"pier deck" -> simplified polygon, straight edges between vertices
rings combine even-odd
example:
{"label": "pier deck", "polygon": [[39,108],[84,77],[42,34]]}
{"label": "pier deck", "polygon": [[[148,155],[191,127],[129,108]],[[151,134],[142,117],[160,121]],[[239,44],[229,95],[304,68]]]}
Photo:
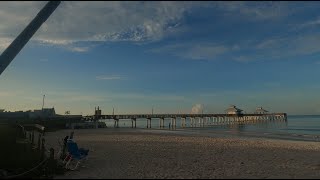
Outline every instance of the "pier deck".
{"label": "pier deck", "polygon": [[176,128],[176,120],[181,118],[181,127],[186,127],[187,122],[186,124],[187,118],[190,122],[190,126],[192,127],[196,126],[198,119],[200,126],[205,126],[215,124],[220,124],[218,125],[227,124],[240,123],[255,122],[259,122],[263,121],[274,120],[287,121],[287,113],[271,113],[267,114],[138,114],[116,115],[101,115],[83,116],[83,120],[96,121],[100,119],[114,119],[114,127],[119,127],[119,120],[131,120],[132,124],[131,128],[136,128],[136,119],[146,119],[147,128],[151,128],[151,121],[156,119],[160,120],[159,121],[160,128],[163,128],[165,119],[170,119],[170,124],[172,128]]}

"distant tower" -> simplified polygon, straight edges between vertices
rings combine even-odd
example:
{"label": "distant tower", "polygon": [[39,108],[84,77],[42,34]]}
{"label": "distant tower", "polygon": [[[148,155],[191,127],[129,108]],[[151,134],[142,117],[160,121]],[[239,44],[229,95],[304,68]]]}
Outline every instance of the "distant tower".
{"label": "distant tower", "polygon": [[99,109],[99,105],[97,108],[95,106],[95,119],[99,119],[101,116],[101,110]]}
{"label": "distant tower", "polygon": [[42,109],[43,111],[44,105],[44,101],[45,95],[43,95],[43,100]]}

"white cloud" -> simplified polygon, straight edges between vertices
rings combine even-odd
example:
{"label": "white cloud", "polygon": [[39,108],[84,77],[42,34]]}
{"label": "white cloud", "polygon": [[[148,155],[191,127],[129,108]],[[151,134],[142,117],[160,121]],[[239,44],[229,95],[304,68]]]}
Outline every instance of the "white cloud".
{"label": "white cloud", "polygon": [[267,48],[271,48],[275,46],[280,46],[278,45],[283,44],[284,41],[285,43],[285,39],[281,39],[280,38],[276,39],[268,39],[261,42],[257,44],[256,48],[258,49],[262,49],[262,50]]}
{"label": "white cloud", "polygon": [[85,52],[89,51],[90,48],[88,47],[70,47],[70,50],[74,52]]}
{"label": "white cloud", "polygon": [[119,80],[124,78],[118,75],[105,75],[103,76],[96,76],[96,79],[99,80]]}
{"label": "white cloud", "polygon": [[155,94],[157,95],[149,94],[131,93],[120,93],[118,94],[113,94],[112,97],[114,97],[116,99],[131,99],[142,100],[159,101],[165,101],[172,102],[183,101],[187,99],[183,96],[171,94]]}
{"label": "white cloud", "polygon": [[[215,12],[221,13],[223,17],[241,18],[245,21],[258,20],[272,20],[287,17],[297,11],[297,8],[290,8],[289,3],[285,2],[243,2],[239,1],[233,2],[181,2],[155,1],[151,2],[147,1],[139,2],[113,1],[97,1],[91,2],[63,1],[57,9],[41,27],[31,40],[42,45],[51,45],[61,47],[69,51],[80,53],[84,53],[89,51],[95,46],[87,42],[124,41],[129,41],[137,43],[144,42],[157,41],[178,32],[183,28],[185,15],[198,7],[203,7],[210,8]],[[184,44],[179,43],[150,50],[156,53],[166,53],[183,58],[199,60],[214,59],[221,55],[227,55],[233,52],[238,52],[245,50],[250,53],[243,55],[241,54],[232,58],[237,61],[244,62],[253,61],[257,59],[265,59],[285,57],[293,55],[308,54],[319,52],[320,48],[319,34],[312,34],[299,37],[289,37],[273,38],[247,45],[240,44],[234,45],[228,45],[220,43],[204,43],[192,44],[188,43]],[[2,1],[0,4],[0,51],[3,51],[12,41],[27,25],[47,2],[25,1],[27,2]],[[315,26],[320,24],[319,16],[318,18],[305,23],[301,26]],[[96,79],[110,80],[110,78],[102,78],[100,77]],[[120,79],[120,77],[111,77],[111,79]]]}
{"label": "white cloud", "polygon": [[234,17],[241,18],[245,18],[250,21],[251,20],[262,20],[271,19],[269,20],[282,18],[288,16],[295,11],[294,10],[294,9],[288,7],[288,3],[284,2],[252,2],[234,1],[230,1],[228,2],[217,2],[217,7],[223,10],[230,15]]}
{"label": "white cloud", "polygon": [[317,18],[306,22],[298,25],[293,29],[295,30],[299,30],[303,28],[316,27],[318,25],[320,25],[320,17],[317,17]]}
{"label": "white cloud", "polygon": [[[64,47],[69,50],[76,52],[86,52],[91,48],[74,46],[74,42],[103,41],[131,41],[135,42],[148,41],[157,41],[175,32],[175,29],[179,29],[186,13],[190,12],[197,7],[217,8],[234,16],[238,17],[239,13],[249,19],[271,19],[275,17],[287,15],[286,3],[276,2],[253,3],[245,2],[183,2],[161,1],[145,1],[139,2],[117,1],[95,1],[91,2],[71,1],[63,1],[56,10],[42,26],[32,39],[40,43],[50,44]],[[0,4],[0,33],[3,38],[15,38],[35,16],[39,11],[47,2],[37,2],[33,1],[27,2],[20,2],[2,1]],[[214,56],[218,53],[225,50],[223,47],[211,47],[207,49],[200,47],[195,52],[202,52],[199,54],[195,53],[192,57],[195,59],[200,59]],[[0,49],[9,44],[0,41]]]}
{"label": "white cloud", "polygon": [[150,52],[157,53],[168,53],[172,55],[180,57],[189,59],[202,60],[213,59],[229,50],[229,47],[223,46],[224,45],[219,45],[212,43],[183,43],[179,44],[175,44],[167,45],[159,48],[155,48],[148,51]]}
{"label": "white cloud", "polygon": [[211,45],[197,45],[193,47],[188,51],[184,54],[180,54],[181,56],[188,57],[192,59],[212,59],[221,54],[225,53],[225,52],[229,49],[223,46]]}
{"label": "white cloud", "polygon": [[73,43],[73,41],[69,40],[63,40],[55,39],[57,40],[46,39],[42,39],[40,38],[36,40],[40,43],[46,44],[59,45],[69,45]]}
{"label": "white cloud", "polygon": [[8,38],[6,38],[0,37],[0,52],[4,51],[10,44],[13,40],[14,39]]}
{"label": "white cloud", "polygon": [[[219,58],[219,56],[223,55],[230,56],[233,60],[241,62],[246,63],[253,61],[261,61],[272,60],[276,59],[287,58],[304,55],[310,55],[316,53],[320,53],[320,33],[308,33],[291,36],[281,37],[273,37],[259,41],[255,40],[250,40],[233,45],[231,44],[223,44],[198,42],[190,43],[180,43],[167,45],[149,50],[147,52],[169,54],[171,55],[188,59],[200,60],[203,59],[210,60]],[[246,52],[245,54],[241,52]]]}
{"label": "white cloud", "polygon": [[199,93],[199,96],[202,97],[210,98],[211,97],[216,97],[219,95],[216,93],[208,93],[204,92],[206,93]]}
{"label": "white cloud", "polygon": [[239,55],[241,56],[237,56],[233,58],[235,61],[246,63],[256,60],[258,60],[251,57],[245,56]]}
{"label": "white cloud", "polygon": [[[306,54],[310,54],[320,52],[320,33],[313,33],[315,34],[310,34],[298,37],[298,38],[292,40],[292,42],[294,45],[292,51],[293,49],[294,54],[302,54],[302,55]],[[290,41],[289,43],[291,43]]]}
{"label": "white cloud", "polygon": [[320,53],[320,33],[306,33],[297,35],[281,37],[273,37],[259,41],[249,41],[246,43],[240,45],[240,51],[246,51],[246,54],[241,54],[237,56],[233,55],[233,59],[240,62],[261,61],[275,60],[280,60],[283,58],[293,58],[293,57],[309,55],[316,53]]}
{"label": "white cloud", "polygon": [[192,107],[191,112],[193,114],[197,114],[202,113],[202,112],[204,108],[202,104],[196,104]]}
{"label": "white cloud", "polygon": [[[84,41],[148,41],[159,40],[168,34],[172,28],[176,28],[179,21],[183,18],[183,14],[191,8],[196,3],[190,2],[127,2],[123,1],[93,2],[80,2],[75,1],[71,2],[63,1],[51,16],[41,27],[32,39],[41,42],[56,45],[69,45],[75,42]],[[0,32],[3,37],[16,37],[36,15],[46,2],[0,2]],[[0,47],[5,46],[0,41]]]}

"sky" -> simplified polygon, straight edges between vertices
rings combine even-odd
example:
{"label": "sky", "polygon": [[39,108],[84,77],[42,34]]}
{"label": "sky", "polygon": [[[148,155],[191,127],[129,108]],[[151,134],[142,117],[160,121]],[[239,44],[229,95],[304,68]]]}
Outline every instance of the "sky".
{"label": "sky", "polygon": [[[0,80],[0,109],[11,111],[41,109],[44,94],[46,108],[54,107],[57,113],[62,114],[69,110],[71,114],[93,115],[95,107],[99,106],[103,114],[112,114],[113,107],[116,114],[129,114],[152,113],[176,113],[222,113],[231,105],[235,105],[247,113],[254,112],[256,108],[261,106],[271,112],[285,112],[289,114],[320,114],[320,83],[318,79],[320,75],[320,4],[316,2],[247,2],[238,1],[234,2],[164,1],[149,2],[101,1],[94,2],[76,1],[63,1],[1,75]],[[11,2],[0,1],[0,54],[8,46],[36,15],[48,1]]]}

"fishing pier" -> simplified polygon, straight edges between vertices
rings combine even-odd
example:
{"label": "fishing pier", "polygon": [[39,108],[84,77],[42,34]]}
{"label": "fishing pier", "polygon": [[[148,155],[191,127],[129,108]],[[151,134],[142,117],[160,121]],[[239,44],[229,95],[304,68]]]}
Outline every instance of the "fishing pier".
{"label": "fishing pier", "polygon": [[159,129],[164,128],[165,121],[169,121],[172,128],[176,128],[177,124],[177,119],[180,119],[181,127],[183,128],[187,127],[187,120],[190,127],[203,127],[213,125],[218,125],[239,124],[254,123],[270,121],[280,121],[287,122],[287,113],[270,113],[268,114],[149,114],[115,115],[101,115],[83,116],[83,120],[92,121],[96,121],[102,119],[110,119],[114,120],[114,127],[119,128],[119,122],[123,120],[131,120],[131,128],[137,128],[137,119],[146,119],[146,128],[152,128],[152,121],[159,121]]}

